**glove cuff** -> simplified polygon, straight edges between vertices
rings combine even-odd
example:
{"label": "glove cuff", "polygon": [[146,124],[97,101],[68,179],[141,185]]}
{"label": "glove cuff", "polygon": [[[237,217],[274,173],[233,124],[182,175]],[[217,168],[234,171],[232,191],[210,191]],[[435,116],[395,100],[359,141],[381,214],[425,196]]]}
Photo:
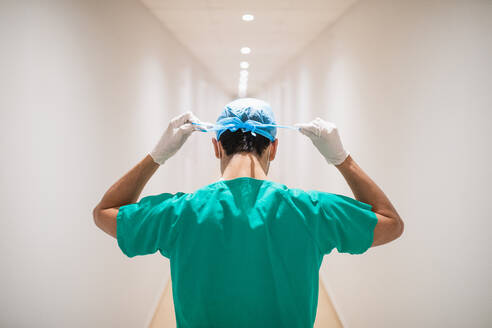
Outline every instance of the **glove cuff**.
{"label": "glove cuff", "polygon": [[338,165],[339,165],[342,163],[343,163],[350,153],[350,152],[344,149],[343,152],[340,153],[335,156],[329,157],[325,157],[325,158],[329,164]]}
{"label": "glove cuff", "polygon": [[160,165],[164,164],[167,159],[168,158],[166,158],[154,150],[149,153],[149,154],[155,163],[159,164]]}

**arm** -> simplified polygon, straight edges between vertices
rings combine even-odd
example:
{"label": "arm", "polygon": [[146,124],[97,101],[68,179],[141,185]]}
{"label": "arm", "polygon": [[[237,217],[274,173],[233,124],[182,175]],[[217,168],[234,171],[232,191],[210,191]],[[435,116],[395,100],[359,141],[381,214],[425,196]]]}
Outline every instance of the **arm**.
{"label": "arm", "polygon": [[315,146],[325,158],[328,163],[335,165],[344,177],[352,190],[357,200],[372,205],[373,209],[377,217],[378,221],[374,231],[374,238],[372,246],[378,246],[389,242],[397,238],[403,233],[404,225],[402,220],[389,200],[380,188],[365,173],[355,162],[343,145],[337,128],[334,123],[322,120],[318,116],[316,119],[306,124],[296,124],[299,128],[300,132],[309,137]]}
{"label": "arm", "polygon": [[372,246],[376,246],[384,244],[398,238],[403,232],[404,228],[404,224],[398,213],[384,193],[378,186],[359,166],[349,154],[346,159],[340,164],[335,166],[344,177],[353,192],[356,199],[362,202],[372,205],[378,219],[378,223],[375,228],[374,233],[374,240]]}
{"label": "arm", "polygon": [[119,207],[128,204],[135,203],[138,199],[144,187],[153,174],[158,170],[159,166],[149,154],[146,157],[115,183],[114,183],[104,195],[102,199],[93,211],[94,222],[103,231],[116,238],[116,219]]}
{"label": "arm", "polygon": [[200,123],[198,118],[188,111],[171,120],[166,130],[150,154],[148,155],[126,174],[113,185],[105,194],[103,198],[93,210],[94,223],[101,229],[113,237],[117,238],[117,216],[120,206],[136,203],[145,185],[158,168],[168,159],[175,154],[193,132],[200,129],[196,126],[191,124],[191,122]]}

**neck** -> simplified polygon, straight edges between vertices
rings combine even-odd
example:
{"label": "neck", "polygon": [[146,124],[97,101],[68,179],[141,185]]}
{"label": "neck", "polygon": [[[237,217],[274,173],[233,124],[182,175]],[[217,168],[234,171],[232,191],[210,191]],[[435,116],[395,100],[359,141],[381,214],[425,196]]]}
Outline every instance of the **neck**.
{"label": "neck", "polygon": [[237,153],[226,159],[225,158],[221,165],[222,167],[222,180],[228,180],[237,178],[242,177],[248,177],[265,180],[267,177],[266,172],[268,172],[268,167],[264,164],[262,162],[257,156],[251,153]]}

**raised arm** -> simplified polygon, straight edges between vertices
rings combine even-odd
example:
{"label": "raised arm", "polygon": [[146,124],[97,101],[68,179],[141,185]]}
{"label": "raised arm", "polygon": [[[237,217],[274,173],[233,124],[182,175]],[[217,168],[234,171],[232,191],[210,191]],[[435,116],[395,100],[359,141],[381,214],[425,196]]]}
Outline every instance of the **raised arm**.
{"label": "raised arm", "polygon": [[341,172],[354,194],[355,198],[359,201],[372,205],[372,209],[378,218],[378,222],[374,230],[374,238],[372,246],[376,246],[384,244],[398,238],[403,233],[404,227],[404,223],[391,203],[384,193],[376,184],[357,164],[343,146],[337,127],[334,123],[325,121],[318,117],[309,123],[303,124],[295,124],[300,128],[300,132],[309,137],[316,147],[325,158],[328,163],[335,165],[337,169]]}
{"label": "raised arm", "polygon": [[403,221],[390,201],[384,193],[379,187],[362,169],[353,159],[349,154],[344,161],[336,167],[344,177],[351,189],[356,199],[362,202],[373,205],[372,209],[375,213],[378,219],[374,232],[374,240],[372,246],[376,246],[384,244],[398,238],[403,233],[404,227]]}
{"label": "raised arm", "polygon": [[171,120],[167,128],[154,148],[145,158],[115,183],[113,184],[93,210],[93,216],[95,224],[103,231],[116,238],[117,236],[117,216],[120,206],[136,203],[145,185],[158,168],[161,165],[177,152],[194,130],[195,131],[199,129],[190,123],[200,123],[199,119],[190,112],[186,112]]}
{"label": "raised arm", "polygon": [[103,231],[116,238],[116,219],[119,207],[133,203],[137,201],[145,185],[160,165],[153,161],[150,155],[147,156],[108,189],[102,199],[93,210],[93,216],[95,224]]}

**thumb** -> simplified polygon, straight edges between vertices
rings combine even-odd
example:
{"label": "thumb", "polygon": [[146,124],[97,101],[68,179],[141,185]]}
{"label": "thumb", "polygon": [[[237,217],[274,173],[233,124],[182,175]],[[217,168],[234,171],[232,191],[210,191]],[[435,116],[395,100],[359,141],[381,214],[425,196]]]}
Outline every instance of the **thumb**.
{"label": "thumb", "polygon": [[199,130],[198,126],[190,123],[186,123],[182,125],[179,128],[180,133],[187,135],[188,135],[195,131]]}
{"label": "thumb", "polygon": [[293,125],[297,127],[298,127],[300,132],[305,135],[311,138],[319,136],[318,135],[318,130],[313,124],[309,123],[297,123]]}
{"label": "thumb", "polygon": [[301,131],[306,130],[309,124],[305,123],[297,123],[295,124],[294,125],[294,126],[299,128],[299,131],[303,132]]}

